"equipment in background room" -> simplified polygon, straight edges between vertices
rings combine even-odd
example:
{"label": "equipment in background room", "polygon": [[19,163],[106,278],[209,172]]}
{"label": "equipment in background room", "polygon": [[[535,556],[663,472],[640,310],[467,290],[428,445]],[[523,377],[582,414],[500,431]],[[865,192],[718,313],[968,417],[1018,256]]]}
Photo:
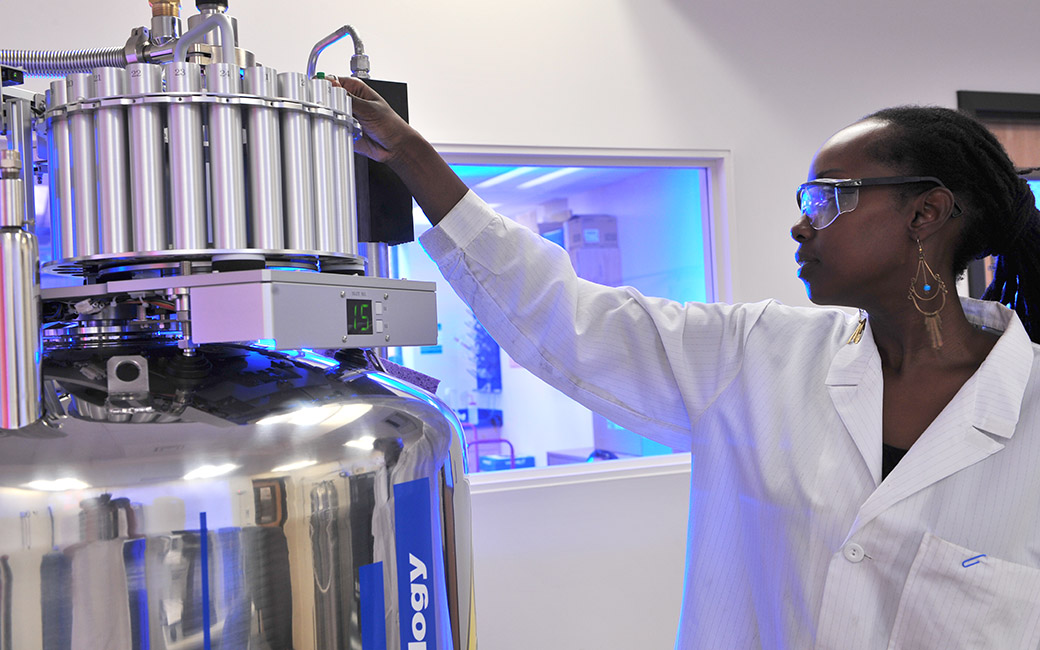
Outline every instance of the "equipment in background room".
{"label": "equipment in background room", "polygon": [[618,286],[622,284],[621,255],[618,243],[618,230],[616,217],[609,215],[575,215],[563,223],[563,235],[566,249],[578,276],[591,281],[609,286]]}
{"label": "equipment in background room", "polygon": [[[314,46],[306,75],[259,66],[253,53],[238,47],[237,29],[225,2],[201,2],[182,33],[179,2],[152,0],[152,25],[134,29],[125,47],[86,51],[0,51],[0,145],[0,373],[0,650],[56,649],[471,650],[476,647],[469,494],[461,426],[451,409],[414,383],[429,380],[380,359],[373,347],[436,344],[437,324],[434,283],[387,279],[383,271],[367,275],[359,253],[353,140],[360,134],[348,94],[314,72],[320,51],[346,35],[355,42],[351,73],[366,77],[369,63],[357,34],[347,25]],[[44,95],[17,88],[23,75],[60,77]],[[37,210],[34,183],[49,190],[47,210]],[[58,279],[41,289],[40,269]]]}

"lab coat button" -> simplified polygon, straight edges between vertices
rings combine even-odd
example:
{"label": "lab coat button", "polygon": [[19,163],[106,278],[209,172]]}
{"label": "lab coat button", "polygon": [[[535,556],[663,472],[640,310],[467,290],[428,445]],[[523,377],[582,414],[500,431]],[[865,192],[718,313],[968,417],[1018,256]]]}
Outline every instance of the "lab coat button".
{"label": "lab coat button", "polygon": [[849,562],[858,563],[864,559],[865,555],[864,549],[859,545],[855,543],[850,543],[843,548],[843,555]]}

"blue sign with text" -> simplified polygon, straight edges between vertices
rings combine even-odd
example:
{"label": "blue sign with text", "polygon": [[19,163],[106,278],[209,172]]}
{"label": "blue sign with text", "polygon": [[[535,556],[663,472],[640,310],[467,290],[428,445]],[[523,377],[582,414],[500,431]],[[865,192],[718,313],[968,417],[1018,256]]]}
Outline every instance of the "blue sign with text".
{"label": "blue sign with text", "polygon": [[396,549],[400,634],[402,650],[437,650],[436,606],[432,519],[432,492],[429,477],[394,485]]}

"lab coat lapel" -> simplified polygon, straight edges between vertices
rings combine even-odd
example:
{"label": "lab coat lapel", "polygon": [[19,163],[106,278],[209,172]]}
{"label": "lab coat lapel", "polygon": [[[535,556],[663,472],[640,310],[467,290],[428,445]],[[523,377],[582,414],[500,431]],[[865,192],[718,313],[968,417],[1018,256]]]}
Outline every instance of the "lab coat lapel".
{"label": "lab coat lapel", "polygon": [[1020,321],[1014,316],[1006,324],[1007,329],[980,367],[910,449],[906,455],[861,507],[849,537],[884,511],[898,502],[974,464],[1003,449],[1006,445],[1002,440],[1010,439],[1014,434],[1031,369],[1033,357],[1032,345]]}
{"label": "lab coat lapel", "polygon": [[848,344],[841,347],[832,361],[826,381],[829,394],[836,409],[873,479],[875,487],[880,483],[882,452],[882,414],[883,382],[879,356],[870,331],[869,322],[859,344]]}
{"label": "lab coat lapel", "polygon": [[949,407],[940,414],[910,449],[905,456],[861,507],[849,536],[896,503],[982,460],[1004,448],[1004,444],[985,434],[972,424],[974,407],[976,399],[974,381],[965,385],[965,390],[970,393],[962,399],[955,398]]}

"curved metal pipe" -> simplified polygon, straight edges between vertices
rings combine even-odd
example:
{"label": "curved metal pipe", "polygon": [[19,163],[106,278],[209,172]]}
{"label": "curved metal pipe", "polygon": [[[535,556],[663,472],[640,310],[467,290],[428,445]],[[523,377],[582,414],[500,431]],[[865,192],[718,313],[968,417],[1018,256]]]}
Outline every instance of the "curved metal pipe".
{"label": "curved metal pipe", "polygon": [[355,29],[349,25],[345,25],[316,43],[312,49],[308,59],[307,68],[307,78],[314,78],[316,71],[318,58],[322,51],[332,44],[349,35],[353,41],[355,54],[351,59],[351,75],[361,78],[367,78],[369,70],[369,58],[365,55],[363,44]]}
{"label": "curved metal pipe", "polygon": [[22,68],[27,75],[41,77],[59,77],[74,73],[85,73],[99,67],[126,67],[127,61],[124,46],[107,48],[75,50],[0,50],[0,65]]}
{"label": "curved metal pipe", "polygon": [[174,52],[174,61],[185,62],[188,47],[202,41],[203,37],[209,32],[216,29],[220,32],[221,40],[221,46],[223,51],[222,62],[233,64],[237,62],[235,50],[235,42],[234,29],[230,19],[224,14],[216,13],[210,15],[182,36],[177,42]]}

